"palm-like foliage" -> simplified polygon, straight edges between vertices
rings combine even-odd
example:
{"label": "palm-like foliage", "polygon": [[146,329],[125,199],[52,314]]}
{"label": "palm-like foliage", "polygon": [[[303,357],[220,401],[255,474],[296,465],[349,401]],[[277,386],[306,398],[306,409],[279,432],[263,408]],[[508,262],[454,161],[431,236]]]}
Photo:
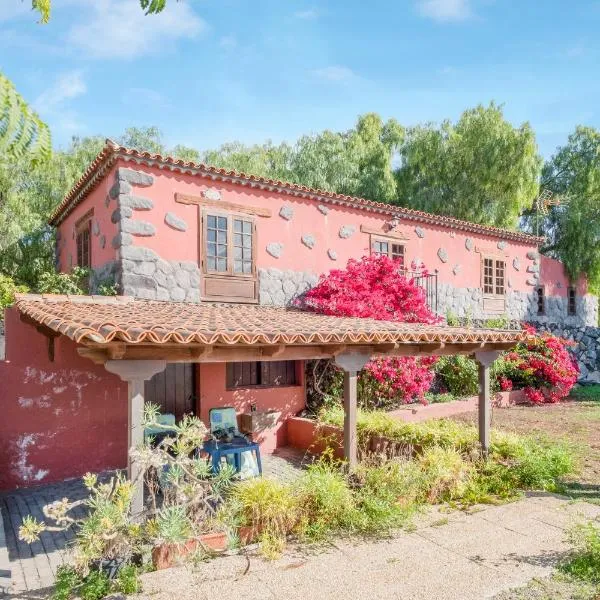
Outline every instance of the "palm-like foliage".
{"label": "palm-like foliage", "polygon": [[51,152],[51,138],[49,128],[38,116],[17,91],[15,87],[9,79],[0,72],[0,158],[18,159],[26,155],[35,160],[47,159]]}
{"label": "palm-like foliage", "polygon": [[[38,12],[40,16],[40,22],[44,24],[48,23],[50,19],[52,6],[52,0],[32,0],[32,9]],[[166,6],[168,0],[139,0],[141,9],[144,10],[146,15],[151,14],[156,14],[162,12]]]}

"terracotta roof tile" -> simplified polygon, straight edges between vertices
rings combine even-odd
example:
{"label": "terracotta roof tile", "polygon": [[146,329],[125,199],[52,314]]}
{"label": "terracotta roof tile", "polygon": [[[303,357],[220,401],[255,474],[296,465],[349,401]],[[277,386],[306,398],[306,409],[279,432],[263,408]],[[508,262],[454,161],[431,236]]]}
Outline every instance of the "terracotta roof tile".
{"label": "terracotta roof tile", "polygon": [[544,238],[523,233],[469,222],[451,217],[439,215],[351,196],[313,188],[293,183],[270,179],[240,172],[215,167],[201,163],[197,163],[128,148],[107,140],[106,145],[88,167],[80,179],[69,192],[54,212],[48,222],[52,225],[58,225],[85,197],[99,182],[107,170],[111,168],[118,158],[152,166],[157,166],[175,171],[186,172],[223,181],[276,190],[282,193],[296,196],[313,198],[319,201],[340,204],[391,215],[405,219],[493,236],[534,245],[542,244]]}
{"label": "terracotta roof tile", "polygon": [[327,316],[298,310],[251,305],[200,304],[136,300],[130,297],[58,296],[17,295],[16,306],[21,313],[34,321],[66,336],[79,343],[89,341],[99,343],[118,341],[127,343],[184,344],[191,343],[211,345],[325,344],[430,343],[516,342],[525,338],[527,334],[522,331],[487,330],[389,322],[369,319]]}

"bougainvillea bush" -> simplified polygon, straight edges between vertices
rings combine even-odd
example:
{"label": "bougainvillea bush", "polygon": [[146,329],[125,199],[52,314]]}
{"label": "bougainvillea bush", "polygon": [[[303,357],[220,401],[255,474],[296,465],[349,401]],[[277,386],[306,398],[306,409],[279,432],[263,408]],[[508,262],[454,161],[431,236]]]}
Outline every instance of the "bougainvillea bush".
{"label": "bougainvillea bush", "polygon": [[[379,255],[372,255],[359,260],[350,259],[345,269],[334,270],[322,276],[317,285],[306,293],[299,303],[303,308],[328,315],[358,317],[409,323],[438,323],[441,319],[428,308],[424,290],[417,285],[412,278],[406,277],[400,261]],[[434,375],[431,368],[437,359],[430,357],[423,358],[407,357],[387,357],[374,359],[367,364],[359,376],[358,388],[359,402],[366,407],[388,407],[417,400],[424,401],[425,394],[430,388]],[[316,384],[329,369],[329,391],[335,393],[341,382],[340,374],[336,377],[331,370],[331,365],[319,360],[309,374]],[[321,391],[317,384],[312,387],[317,393]]]}
{"label": "bougainvillea bush", "polygon": [[568,351],[569,341],[546,333],[536,334],[535,328],[527,327],[528,332],[532,335],[527,342],[520,343],[513,351],[505,353],[495,365],[494,369],[500,390],[506,391],[516,388],[522,388],[530,401],[537,404],[546,403],[555,403],[568,396],[571,389],[576,383],[579,372],[576,360]]}

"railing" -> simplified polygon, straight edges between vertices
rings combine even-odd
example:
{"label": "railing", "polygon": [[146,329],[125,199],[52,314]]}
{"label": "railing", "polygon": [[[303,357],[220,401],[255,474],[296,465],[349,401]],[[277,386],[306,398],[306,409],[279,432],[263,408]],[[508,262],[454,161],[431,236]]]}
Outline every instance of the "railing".
{"label": "railing", "polygon": [[426,299],[427,305],[431,311],[437,314],[438,308],[438,275],[437,270],[432,273],[426,273],[414,271],[403,270],[402,273],[408,280],[412,279],[415,284],[416,285],[424,290]]}

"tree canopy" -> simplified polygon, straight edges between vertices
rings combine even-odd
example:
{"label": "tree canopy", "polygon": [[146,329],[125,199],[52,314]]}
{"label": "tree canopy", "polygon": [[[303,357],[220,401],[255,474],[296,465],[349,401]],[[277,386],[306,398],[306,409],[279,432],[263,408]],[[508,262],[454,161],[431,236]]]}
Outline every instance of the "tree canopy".
{"label": "tree canopy", "polygon": [[504,118],[502,108],[492,103],[487,107],[479,106],[464,112],[456,124],[445,120],[439,127],[432,125],[418,126],[408,130],[405,142],[400,148],[401,166],[396,172],[397,184],[397,203],[425,211],[452,216],[474,222],[509,228],[515,228],[522,211],[530,206],[537,193],[541,163],[533,131],[527,123],[516,128]]}

